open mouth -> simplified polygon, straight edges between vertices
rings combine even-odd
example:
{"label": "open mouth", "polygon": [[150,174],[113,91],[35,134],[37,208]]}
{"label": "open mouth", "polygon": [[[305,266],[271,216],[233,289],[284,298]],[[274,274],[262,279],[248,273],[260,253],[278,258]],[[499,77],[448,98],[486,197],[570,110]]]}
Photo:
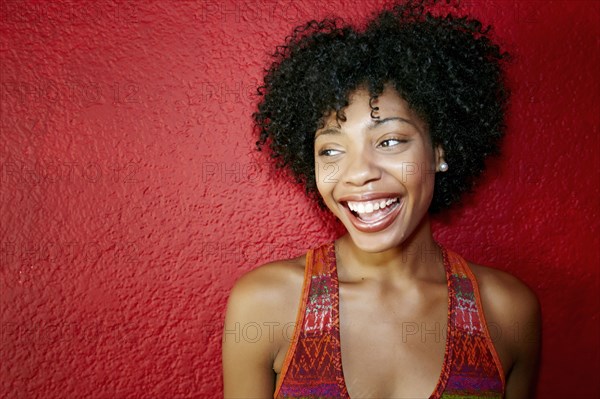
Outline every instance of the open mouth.
{"label": "open mouth", "polygon": [[374,200],[362,201],[347,201],[343,203],[351,222],[358,230],[366,232],[374,232],[382,230],[388,227],[395,219],[401,210],[402,202],[399,197],[393,197],[389,198],[382,198]]}
{"label": "open mouth", "polygon": [[393,198],[367,201],[348,201],[346,204],[354,216],[367,223],[372,223],[385,217],[392,212],[399,204],[399,198]]}

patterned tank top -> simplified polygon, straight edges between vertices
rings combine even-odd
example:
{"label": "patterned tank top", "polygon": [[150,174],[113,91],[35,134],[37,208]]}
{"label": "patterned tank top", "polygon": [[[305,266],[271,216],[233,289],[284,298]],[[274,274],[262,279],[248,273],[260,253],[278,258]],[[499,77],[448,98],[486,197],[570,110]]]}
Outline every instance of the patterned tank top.
{"label": "patterned tank top", "polygon": [[[298,312],[293,339],[288,349],[273,398],[349,398],[342,369],[340,342],[339,309],[339,291],[334,242],[309,251],[307,255],[301,306]],[[486,325],[477,284],[474,276],[463,258],[451,251],[442,247],[448,290],[448,321],[445,354],[441,373],[435,389],[430,399],[447,398],[500,398],[504,396],[505,383],[501,365]]]}

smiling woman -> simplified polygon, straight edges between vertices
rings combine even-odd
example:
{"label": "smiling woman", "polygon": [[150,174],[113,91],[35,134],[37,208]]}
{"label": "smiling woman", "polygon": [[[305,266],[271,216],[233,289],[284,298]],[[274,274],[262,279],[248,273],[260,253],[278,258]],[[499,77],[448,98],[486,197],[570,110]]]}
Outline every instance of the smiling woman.
{"label": "smiling woman", "polygon": [[[280,167],[288,167],[313,195],[339,219],[348,233],[297,258],[266,264],[240,277],[229,297],[225,329],[230,331],[241,325],[270,326],[273,330],[252,340],[223,340],[224,389],[226,398],[291,397],[318,398],[414,398],[505,397],[510,399],[531,397],[535,384],[539,347],[539,304],[534,294],[519,280],[501,271],[472,264],[434,240],[428,215],[456,203],[483,170],[485,157],[496,152],[504,127],[504,111],[508,97],[502,74],[503,54],[477,20],[430,13],[426,4],[409,2],[381,12],[362,30],[335,20],[313,21],[296,29],[285,45],[279,48],[267,73],[255,121],[260,134],[259,149],[267,146]],[[506,334],[490,335],[490,325],[501,330],[527,325],[530,340],[511,341]],[[293,326],[293,334],[287,334],[287,326]]]}
{"label": "smiling woman", "polygon": [[[336,172],[332,179],[316,181],[319,193],[325,204],[346,226],[354,244],[365,252],[381,252],[399,245],[412,234],[429,208],[433,194],[435,166],[444,162],[442,146],[433,148],[425,123],[413,112],[393,87],[389,86],[373,101],[369,92],[362,87],[353,93],[345,110],[345,121],[339,124],[335,115],[329,117],[323,130],[317,131],[315,141],[315,169],[325,165],[334,165]],[[376,106],[378,116],[372,112]],[[321,134],[322,131],[336,134]]]}

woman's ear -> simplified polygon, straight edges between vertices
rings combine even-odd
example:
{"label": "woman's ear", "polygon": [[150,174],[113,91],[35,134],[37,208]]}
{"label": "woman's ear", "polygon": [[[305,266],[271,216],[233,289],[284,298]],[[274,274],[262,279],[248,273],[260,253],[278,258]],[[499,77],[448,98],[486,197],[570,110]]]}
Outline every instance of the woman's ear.
{"label": "woman's ear", "polygon": [[436,172],[446,172],[448,169],[448,165],[445,161],[445,153],[443,148],[440,144],[435,147],[435,165]]}

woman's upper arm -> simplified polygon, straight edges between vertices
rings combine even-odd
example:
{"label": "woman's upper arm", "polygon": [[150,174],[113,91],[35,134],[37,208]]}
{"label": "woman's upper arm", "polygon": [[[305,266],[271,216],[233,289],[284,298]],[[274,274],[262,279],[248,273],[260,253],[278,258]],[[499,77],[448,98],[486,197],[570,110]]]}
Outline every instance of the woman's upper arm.
{"label": "woman's upper arm", "polygon": [[224,398],[265,398],[272,397],[274,393],[275,375],[273,369],[273,354],[276,350],[275,343],[268,331],[269,303],[269,298],[263,295],[258,276],[251,272],[238,280],[231,292],[228,301],[222,340],[222,354],[224,389]]}
{"label": "woman's upper arm", "polygon": [[494,344],[505,369],[506,376],[505,399],[529,399],[534,397],[538,374],[541,343],[541,315],[539,302],[535,294],[523,283],[515,277],[501,271],[476,265],[472,265],[480,287],[481,298],[488,327],[494,327],[491,331]]}
{"label": "woman's upper arm", "polygon": [[515,341],[515,360],[507,379],[506,384],[506,399],[519,399],[534,398],[540,359],[541,341],[541,314],[540,305],[538,299],[528,288],[514,296],[515,311],[517,314]]}

